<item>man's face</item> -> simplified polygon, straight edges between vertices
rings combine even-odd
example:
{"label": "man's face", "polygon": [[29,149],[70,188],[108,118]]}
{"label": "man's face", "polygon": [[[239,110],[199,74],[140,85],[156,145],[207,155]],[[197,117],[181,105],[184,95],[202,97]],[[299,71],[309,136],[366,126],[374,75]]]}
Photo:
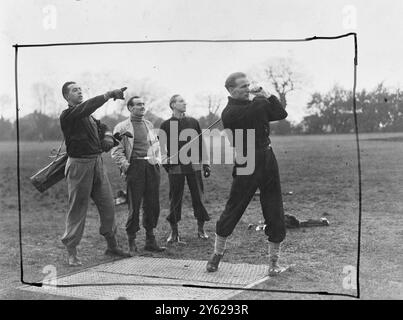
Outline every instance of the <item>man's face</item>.
{"label": "man's face", "polygon": [[68,93],[66,97],[66,99],[69,103],[70,104],[74,106],[81,103],[83,100],[82,90],[80,86],[78,84],[74,83],[75,84],[70,84],[68,87]]}
{"label": "man's face", "polygon": [[144,116],[146,110],[144,100],[141,98],[137,98],[132,100],[132,104],[129,107],[129,111],[130,111],[132,115],[139,116]]}
{"label": "man's face", "polygon": [[173,105],[173,110],[176,110],[180,112],[186,112],[186,101],[182,98],[184,97],[179,96],[175,98],[176,102]]}
{"label": "man's face", "polygon": [[235,99],[244,100],[248,100],[249,98],[250,90],[249,88],[250,84],[249,80],[245,77],[244,77],[235,80],[235,84],[237,85],[233,88],[229,88],[230,93],[233,98]]}

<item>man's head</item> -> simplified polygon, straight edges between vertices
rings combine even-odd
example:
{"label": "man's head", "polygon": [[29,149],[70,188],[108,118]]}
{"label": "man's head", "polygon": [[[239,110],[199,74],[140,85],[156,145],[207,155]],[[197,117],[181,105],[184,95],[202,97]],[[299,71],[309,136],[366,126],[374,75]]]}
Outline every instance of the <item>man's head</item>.
{"label": "man's head", "polygon": [[169,104],[170,108],[174,111],[182,112],[182,113],[186,112],[186,102],[183,98],[183,97],[178,94],[171,96],[171,98]]}
{"label": "man's head", "polygon": [[227,78],[225,82],[225,87],[233,98],[236,99],[243,100],[247,100],[249,99],[250,89],[249,90],[250,83],[245,73],[240,72],[236,72],[231,74],[227,77]]}
{"label": "man's head", "polygon": [[63,96],[68,103],[70,105],[74,106],[81,103],[83,100],[82,92],[81,87],[74,82],[73,81],[69,81],[64,84],[62,88],[62,92]]}
{"label": "man's head", "polygon": [[146,110],[145,105],[143,98],[142,98],[138,96],[134,96],[130,98],[127,103],[127,107],[131,114],[137,116],[144,116]]}

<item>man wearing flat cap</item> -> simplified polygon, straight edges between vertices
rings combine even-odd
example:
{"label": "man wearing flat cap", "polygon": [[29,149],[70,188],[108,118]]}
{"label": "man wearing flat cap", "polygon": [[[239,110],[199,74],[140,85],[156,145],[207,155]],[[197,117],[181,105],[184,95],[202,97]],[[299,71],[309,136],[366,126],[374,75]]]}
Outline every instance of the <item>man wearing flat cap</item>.
{"label": "man wearing flat cap", "polygon": [[65,83],[62,88],[62,95],[68,103],[68,108],[63,111],[60,117],[60,122],[65,141],[68,158],[65,169],[65,173],[68,189],[68,209],[65,230],[62,240],[68,251],[68,265],[73,266],[78,266],[82,264],[77,255],[77,247],[83,235],[88,205],[90,197],[96,204],[100,217],[100,234],[105,237],[107,244],[105,254],[113,256],[128,257],[128,253],[123,252],[118,246],[116,238],[115,210],[112,190],[101,154],[110,150],[117,142],[104,124],[94,118],[91,114],[107,102],[110,98],[117,99],[124,99],[124,92],[127,88],[117,89],[84,101],[81,88],[77,83],[71,81]]}

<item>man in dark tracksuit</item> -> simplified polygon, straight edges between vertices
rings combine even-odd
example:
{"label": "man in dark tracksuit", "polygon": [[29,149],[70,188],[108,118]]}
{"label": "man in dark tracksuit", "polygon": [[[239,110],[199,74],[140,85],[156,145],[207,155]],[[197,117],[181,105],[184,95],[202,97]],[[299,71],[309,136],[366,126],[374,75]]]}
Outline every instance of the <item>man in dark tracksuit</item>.
{"label": "man in dark tracksuit", "polygon": [[[280,243],[284,240],[286,233],[284,219],[284,212],[281,192],[279,172],[276,159],[270,144],[269,131],[269,122],[283,119],[287,117],[287,113],[279,101],[274,95],[270,96],[261,88],[253,93],[255,96],[253,100],[249,100],[250,93],[249,82],[245,74],[238,72],[228,76],[225,86],[231,95],[228,99],[228,103],[222,114],[223,127],[231,133],[230,143],[239,152],[254,152],[254,171],[250,174],[242,174],[239,170],[242,166],[235,161],[235,165],[233,169],[233,180],[228,201],[224,210],[216,224],[216,237],[214,253],[207,264],[207,271],[212,272],[217,271],[219,262],[224,253],[226,240],[232,233],[235,227],[242,216],[257,189],[260,188],[260,200],[266,227],[265,231],[269,241],[269,275],[274,275],[286,270],[277,263],[279,257]],[[253,146],[248,145],[246,130],[254,130],[255,140]],[[235,129],[241,129],[243,133],[242,137],[243,141],[235,140]]]}
{"label": "man in dark tracksuit", "polygon": [[128,254],[119,249],[117,243],[115,235],[116,231],[114,201],[111,188],[101,155],[103,151],[108,152],[115,144],[111,132],[105,132],[106,127],[90,115],[111,98],[124,99],[123,92],[126,88],[114,90],[87,100],[83,102],[82,89],[74,82],[67,82],[63,85],[62,93],[68,104],[68,108],[63,111],[60,117],[61,128],[63,132],[68,156],[65,171],[69,197],[68,201],[69,207],[66,219],[66,226],[62,241],[68,252],[68,265],[73,266],[79,266],[82,262],[78,259],[76,248],[83,235],[87,210],[90,197],[94,201],[98,209],[100,217],[100,234],[104,236],[108,246],[105,254],[128,257]]}
{"label": "man in dark tracksuit", "polygon": [[[173,116],[161,124],[160,129],[166,134],[160,136],[160,140],[163,164],[169,175],[169,185],[170,213],[167,218],[170,224],[172,232],[166,242],[170,243],[177,242],[182,242],[179,237],[178,227],[178,223],[181,219],[182,202],[185,180],[186,179],[190,190],[194,215],[197,220],[198,226],[198,237],[202,239],[208,239],[208,235],[204,232],[204,222],[211,220],[203,204],[202,199],[204,190],[201,172],[202,165],[205,178],[210,175],[210,167],[206,148],[202,136],[188,144],[190,148],[186,153],[192,161],[186,164],[181,161],[181,157],[182,153],[178,153],[179,150],[186,150],[182,148],[195,137],[188,136],[186,141],[180,141],[180,135],[186,130],[192,130],[194,136],[201,135],[202,131],[198,122],[195,118],[185,116],[186,106],[185,100],[179,95],[174,95],[170,101],[170,107],[173,112]],[[192,147],[198,148],[198,157],[192,153]],[[173,145],[177,146],[177,150],[170,149]],[[163,160],[168,159],[168,161]]]}

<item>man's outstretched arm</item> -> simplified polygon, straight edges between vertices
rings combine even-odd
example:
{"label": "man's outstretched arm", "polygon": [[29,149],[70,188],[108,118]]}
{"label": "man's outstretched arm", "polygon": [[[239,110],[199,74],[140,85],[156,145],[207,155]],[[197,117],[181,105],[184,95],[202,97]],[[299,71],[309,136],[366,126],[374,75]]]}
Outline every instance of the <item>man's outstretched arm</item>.
{"label": "man's outstretched arm", "polygon": [[128,88],[124,87],[124,88],[106,92],[106,93],[87,100],[75,106],[70,107],[62,113],[61,118],[62,121],[70,122],[75,120],[89,116],[105,103],[107,101],[111,98],[118,99],[124,99],[123,92]]}
{"label": "man's outstretched arm", "polygon": [[61,121],[69,122],[83,118],[89,116],[105,103],[107,100],[105,96],[106,95],[101,95],[94,97],[83,102],[75,106],[71,107],[70,107],[62,113],[61,117]]}

